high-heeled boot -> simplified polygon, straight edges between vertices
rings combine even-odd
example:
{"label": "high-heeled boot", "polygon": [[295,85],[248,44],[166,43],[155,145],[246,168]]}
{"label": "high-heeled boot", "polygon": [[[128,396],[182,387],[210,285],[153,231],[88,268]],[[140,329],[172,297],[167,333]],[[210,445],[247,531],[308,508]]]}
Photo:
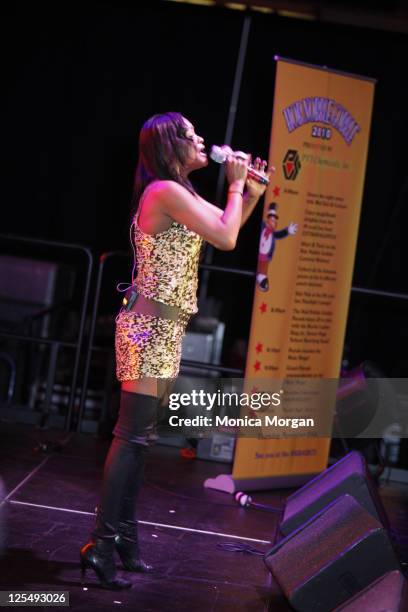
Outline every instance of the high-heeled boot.
{"label": "high-heeled boot", "polygon": [[129,520],[119,522],[118,527],[118,533],[115,537],[115,546],[125,570],[133,572],[147,572],[152,571],[153,567],[140,558],[140,554],[138,536],[138,530],[137,521]]}
{"label": "high-heeled boot", "polygon": [[100,502],[96,515],[96,523],[89,542],[82,547],[80,553],[81,572],[83,580],[87,568],[94,569],[104,588],[116,589],[129,588],[131,583],[117,578],[114,560],[115,540],[119,518],[129,479],[137,467],[134,454],[134,444],[126,440],[119,439],[115,437],[112,442],[105,461]]}
{"label": "high-heeled boot", "polygon": [[84,545],[80,551],[81,577],[82,586],[85,579],[86,571],[89,567],[95,571],[100,581],[102,587],[107,589],[118,590],[129,588],[132,586],[132,582],[116,577],[116,568],[114,560],[115,537],[116,533],[112,526],[105,522],[98,516],[96,530],[93,532],[91,541]]}
{"label": "high-heeled boot", "polygon": [[113,551],[115,547],[123,559],[124,565],[132,571],[143,571],[149,566],[140,560],[135,535],[119,535],[119,523],[134,518],[134,509],[135,501],[142,477],[146,451],[148,450],[157,419],[157,410],[158,398],[147,395],[127,392],[122,390],[120,408],[117,422],[113,431],[114,437],[105,461],[100,502],[97,512],[96,528],[91,541],[82,548],[80,553],[82,577],[88,567],[94,569],[105,588],[128,588],[131,583],[116,578]]}
{"label": "high-heeled boot", "polygon": [[127,439],[130,443],[132,448],[134,461],[134,468],[127,481],[118,518],[117,531],[115,538],[115,546],[125,570],[133,572],[147,572],[153,570],[152,566],[148,564],[140,558],[138,535],[138,525],[135,516],[136,504],[140,488],[142,483],[147,452],[157,438],[156,429],[158,406],[159,402],[158,398],[146,395],[126,392],[122,391],[119,418],[114,430],[114,434]]}
{"label": "high-heeled boot", "polygon": [[124,569],[128,571],[137,572],[147,572],[153,570],[152,566],[148,564],[140,558],[138,531],[138,523],[135,519],[136,509],[136,505],[143,479],[144,473],[145,462],[149,445],[134,444],[134,453],[136,458],[137,468],[130,477],[122,503],[115,539],[115,546],[122,563]]}

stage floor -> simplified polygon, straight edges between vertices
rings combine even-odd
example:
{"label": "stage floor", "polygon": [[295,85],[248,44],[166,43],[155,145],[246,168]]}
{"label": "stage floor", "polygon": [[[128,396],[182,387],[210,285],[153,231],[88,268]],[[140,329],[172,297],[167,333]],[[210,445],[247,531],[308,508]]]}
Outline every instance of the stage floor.
{"label": "stage floor", "polygon": [[[60,431],[40,431],[31,426],[2,422],[0,437],[0,471],[8,497],[7,508],[8,546],[1,561],[0,581],[2,590],[49,591],[69,591],[71,610],[111,610],[122,605],[138,611],[260,611],[269,609],[277,612],[291,609],[271,579],[261,556],[224,550],[219,546],[228,542],[249,545],[264,553],[273,542],[285,498],[291,491],[287,489],[253,494],[253,500],[277,508],[276,513],[238,507],[230,495],[202,488],[204,479],[228,471],[229,465],[207,461],[182,459],[177,448],[159,445],[151,450],[139,504],[140,537],[143,558],[154,566],[154,572],[144,575],[122,572],[118,561],[119,575],[132,579],[133,589],[117,592],[100,589],[95,573],[88,569],[85,589],[80,585],[79,549],[87,541],[94,522],[94,509],[98,501],[103,463],[110,442],[86,434],[65,434]],[[394,483],[383,484],[380,491],[393,528],[397,532],[401,560],[408,561],[408,486]],[[49,453],[33,449],[41,442],[64,440],[63,450]]]}

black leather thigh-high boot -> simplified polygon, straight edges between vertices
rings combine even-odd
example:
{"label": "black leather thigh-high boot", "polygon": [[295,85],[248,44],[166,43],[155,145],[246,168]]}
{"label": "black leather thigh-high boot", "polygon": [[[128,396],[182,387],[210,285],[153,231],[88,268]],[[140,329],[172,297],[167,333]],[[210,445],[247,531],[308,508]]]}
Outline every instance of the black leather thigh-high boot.
{"label": "black leather thigh-high boot", "polygon": [[154,443],[157,437],[156,432],[156,426],[158,417],[159,399],[151,396],[122,391],[120,413],[118,421],[114,431],[115,435],[125,436],[135,445],[135,452],[138,456],[138,468],[130,476],[122,502],[118,525],[118,533],[115,539],[115,545],[125,570],[135,572],[149,572],[153,567],[140,558],[138,531],[138,524],[136,518],[136,512],[137,500],[143,479],[145,463],[148,450]]}
{"label": "black leather thigh-high boot", "polygon": [[133,524],[135,500],[142,480],[146,453],[153,438],[157,415],[158,398],[152,396],[122,392],[121,404],[117,423],[114,429],[114,437],[105,461],[100,501],[97,511],[96,521],[91,540],[80,551],[82,581],[87,568],[92,568],[98,576],[104,588],[115,589],[130,588],[131,582],[116,577],[116,569],[114,559],[114,549],[118,552],[126,569],[133,571],[147,571],[151,568],[140,559],[137,538],[137,523]]}

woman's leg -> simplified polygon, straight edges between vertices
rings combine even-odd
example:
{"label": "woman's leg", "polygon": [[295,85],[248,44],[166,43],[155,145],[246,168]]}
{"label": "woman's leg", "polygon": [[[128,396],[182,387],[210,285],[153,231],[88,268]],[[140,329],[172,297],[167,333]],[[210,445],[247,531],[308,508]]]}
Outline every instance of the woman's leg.
{"label": "woman's leg", "polygon": [[[158,394],[156,411],[154,417],[150,422],[146,424],[145,434],[147,435],[145,448],[145,452],[140,455],[138,469],[132,470],[123,500],[122,509],[120,515],[120,521],[134,521],[136,510],[136,502],[143,478],[145,461],[148,450],[155,442],[157,437],[156,430],[156,425],[160,419],[168,402],[168,396],[171,386],[174,382],[174,379],[154,379],[154,384],[149,382],[144,385],[138,384],[141,381],[130,381],[137,384],[131,384],[122,385],[122,402],[126,403],[121,408],[121,413],[118,420],[118,424],[114,431],[115,436],[122,425],[120,425],[121,419],[127,421],[130,419],[133,412],[140,409],[138,405],[138,398],[141,389],[152,391],[156,389]],[[139,389],[138,393],[134,391],[127,391],[124,389],[135,389]],[[125,429],[130,428],[125,423]]]}
{"label": "woman's leg", "polygon": [[121,390],[134,393],[139,393],[152,396],[159,397],[161,396],[160,389],[161,391],[162,381],[166,381],[168,379],[160,379],[152,377],[145,377],[143,378],[125,381],[122,382],[121,386]]}
{"label": "woman's leg", "polygon": [[[153,391],[157,388],[157,408],[155,418],[145,425],[146,439],[147,445],[145,454],[139,457],[138,468],[131,472],[129,478],[120,513],[118,527],[118,536],[116,540],[116,548],[121,558],[124,568],[130,571],[147,571],[151,568],[140,557],[137,528],[137,501],[143,478],[145,461],[147,453],[147,448],[153,445],[157,438],[156,427],[166,407],[171,386],[175,381],[171,379],[156,379],[155,384],[148,386],[138,384],[139,380],[135,385],[126,385],[127,389],[131,388],[146,391]],[[138,399],[142,394],[126,391],[122,389],[122,396],[124,402],[114,434],[119,434],[121,428],[129,429],[126,423],[139,410]]]}
{"label": "woman's leg", "polygon": [[145,394],[122,391],[118,418],[113,433],[114,437],[105,461],[101,494],[98,517],[100,516],[103,522],[110,524],[116,532],[119,520],[134,518],[129,508],[125,513],[123,517],[123,504],[129,505],[128,498],[132,498],[137,492],[142,480],[146,454],[149,448],[154,442],[159,400],[157,397]]}
{"label": "woman's leg", "polygon": [[[124,582],[116,579],[113,558],[114,546],[118,550],[123,562],[129,561],[127,569],[134,571],[145,571],[150,568],[138,558],[137,534],[136,530],[132,541],[129,524],[133,523],[135,503],[142,479],[146,453],[150,445],[154,443],[159,399],[156,395],[122,390],[118,419],[113,431],[114,437],[105,461],[100,502],[98,506],[95,528],[92,533],[92,540],[80,550],[83,567],[93,567],[101,579],[103,586],[110,588],[126,588],[118,583]],[[141,390],[152,390],[157,387],[157,382],[144,381],[144,384],[134,385]],[[132,546],[126,546],[126,540],[132,542]],[[132,553],[131,560],[127,559],[127,553]]]}

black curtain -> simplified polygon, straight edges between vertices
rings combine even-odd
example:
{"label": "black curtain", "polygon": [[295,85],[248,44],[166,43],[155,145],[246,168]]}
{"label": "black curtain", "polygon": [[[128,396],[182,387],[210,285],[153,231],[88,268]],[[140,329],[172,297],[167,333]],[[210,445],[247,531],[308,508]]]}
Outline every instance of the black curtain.
{"label": "black curtain", "polygon": [[[143,122],[154,113],[177,109],[188,117],[208,144],[219,143],[224,136],[244,16],[241,11],[149,0],[145,3],[108,2],[68,3],[35,2],[28,6],[17,2],[2,6],[1,58],[5,108],[2,128],[2,232],[89,244],[96,252],[128,248],[128,229],[133,175],[137,157],[138,132]],[[232,146],[266,157],[268,152],[274,88],[274,54],[378,79],[376,90],[365,186],[353,284],[408,293],[408,276],[405,271],[405,228],[408,223],[406,169],[408,129],[405,117],[408,104],[406,77],[407,37],[401,34],[277,17],[253,12],[248,48]],[[247,337],[254,285],[247,281],[213,275],[210,285],[211,293],[223,302],[222,318],[230,320],[231,337]],[[367,333],[360,325],[360,334],[371,336],[373,341],[356,351],[356,360],[366,350],[383,355],[391,350],[383,343],[395,334],[408,339],[405,311],[394,303],[369,302],[373,317],[366,313]],[[242,232],[235,252],[215,254],[215,263],[248,268],[256,267],[261,205]],[[204,198],[214,199],[218,167],[213,164],[192,178]],[[388,327],[380,324],[386,315]]]}

